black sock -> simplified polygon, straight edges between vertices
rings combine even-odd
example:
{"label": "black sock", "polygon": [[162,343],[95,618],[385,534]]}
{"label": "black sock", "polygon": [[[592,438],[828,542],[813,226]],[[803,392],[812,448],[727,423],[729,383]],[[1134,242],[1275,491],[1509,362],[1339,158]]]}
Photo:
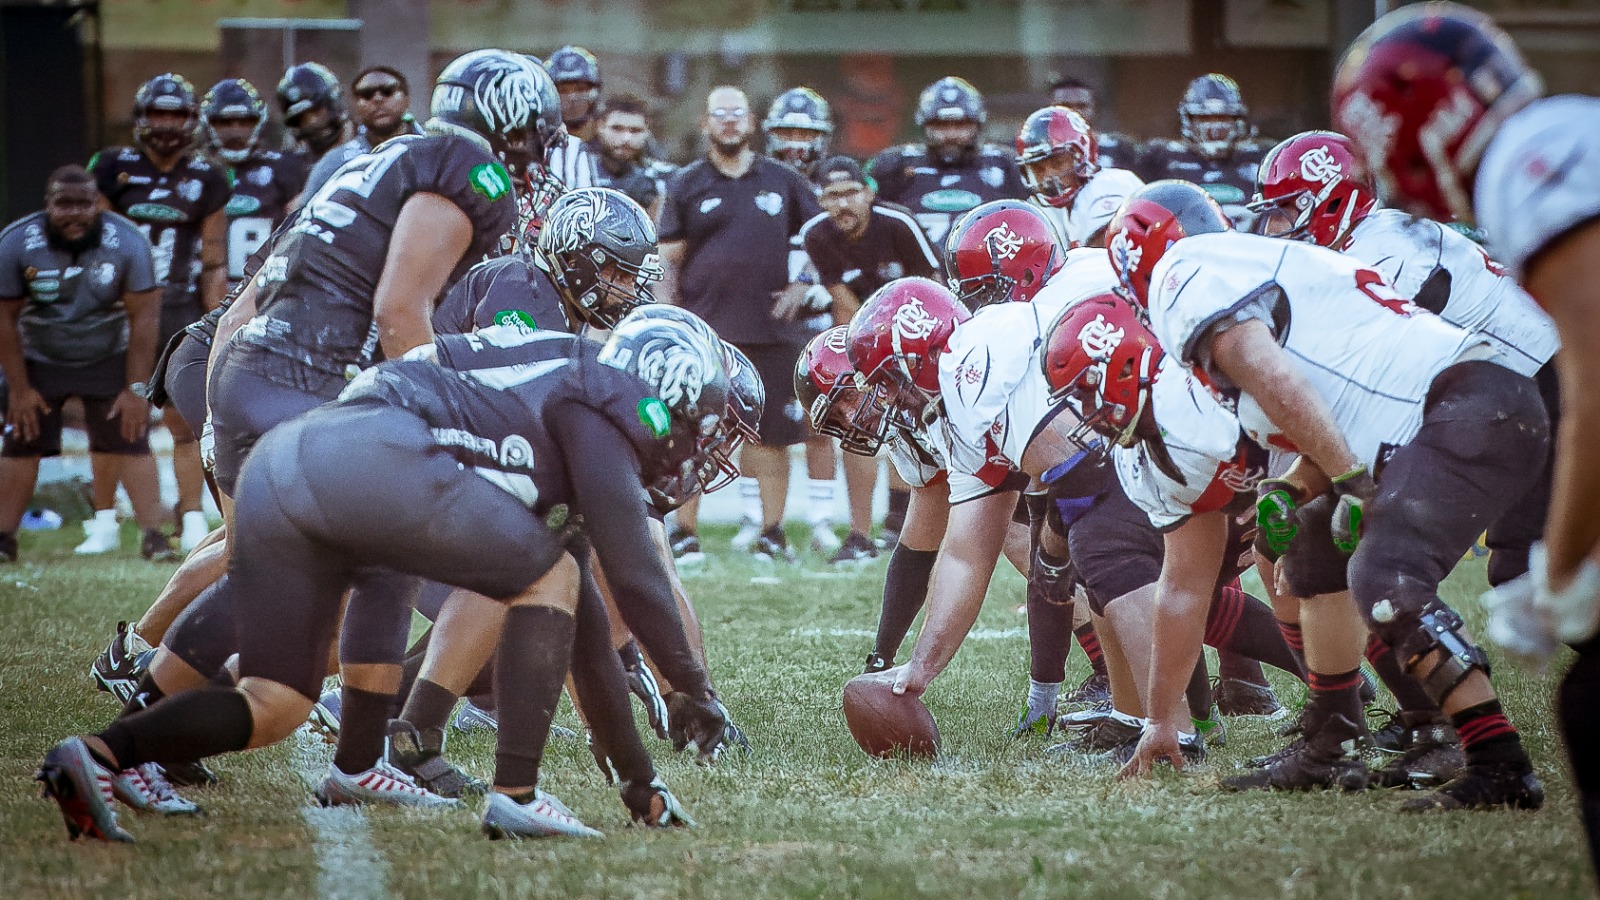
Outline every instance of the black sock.
{"label": "black sock", "polygon": [[1476,765],[1511,764],[1529,766],[1529,759],[1520,741],[1519,733],[1506,717],[1499,700],[1491,700],[1462,710],[1449,718],[1461,739],[1469,764]]}
{"label": "black sock", "polygon": [[594,744],[609,761],[611,768],[622,782],[653,778],[653,764],[636,725],[620,654],[609,652],[610,626],[603,602],[586,567],[583,589],[580,597],[572,664],[572,673],[577,702],[592,733]]}
{"label": "black sock", "polygon": [[178,764],[193,762],[215,755],[242,750],[248,746],[253,728],[253,719],[246,697],[236,689],[207,686],[168,698],[150,708],[116,720],[105,730],[97,735],[108,747],[118,768],[125,769],[147,762]]}
{"label": "black sock", "polygon": [[1424,688],[1419,680],[1405,672],[1389,645],[1374,636],[1369,643],[1364,655],[1379,679],[1394,697],[1401,712],[1440,714],[1440,708]]}
{"label": "black sock", "polygon": [[494,783],[497,787],[536,785],[539,766],[570,662],[575,634],[575,619],[567,612],[543,606],[515,606],[507,611],[496,656],[495,692],[500,707]]}
{"label": "black sock", "polygon": [[1214,601],[1206,625],[1206,642],[1219,650],[1219,675],[1265,685],[1260,664],[1265,663],[1305,679],[1305,672],[1286,641],[1279,623],[1273,616],[1270,607],[1235,586],[1224,586]]}
{"label": "black sock", "polygon": [[910,491],[891,488],[888,493],[888,509],[882,526],[885,530],[899,533],[903,528],[910,498]]}
{"label": "black sock", "polygon": [[400,718],[410,723],[420,730],[431,728],[442,728],[448,723],[449,717],[459,698],[451,691],[426,678],[419,678],[415,682],[403,708]]}
{"label": "black sock", "polygon": [[892,662],[916,617],[925,603],[937,551],[914,550],[902,544],[897,544],[892,552],[885,579],[883,603],[874,652],[885,660]]}
{"label": "black sock", "polygon": [[1359,691],[1363,683],[1359,668],[1341,673],[1324,673],[1312,672],[1307,675],[1311,701],[1318,703],[1321,709],[1341,715],[1355,725],[1361,725],[1365,720]]}
{"label": "black sock", "polygon": [[1031,584],[1026,593],[1027,623],[1030,648],[1030,679],[1040,683],[1051,684],[1064,682],[1066,675],[1065,667],[1072,638],[1073,605],[1070,601],[1065,604],[1053,602],[1040,590],[1034,589]]}
{"label": "black sock", "polygon": [[141,678],[135,690],[119,716],[126,716],[146,709],[154,705],[166,696],[148,671]]}
{"label": "black sock", "polygon": [[386,731],[394,698],[392,694],[373,692],[353,688],[347,684],[342,686],[339,731],[333,765],[346,774],[353,775],[373,768],[383,756]]}
{"label": "black sock", "polygon": [[432,628],[430,626],[408,650],[402,665],[402,678],[397,694],[397,698],[409,698],[413,687],[419,677],[426,658],[427,650],[431,643]]}
{"label": "black sock", "polygon": [[1198,718],[1210,718],[1210,712],[1214,702],[1205,655],[1202,653],[1197,661],[1186,690],[1186,698],[1190,705],[1191,715]]}

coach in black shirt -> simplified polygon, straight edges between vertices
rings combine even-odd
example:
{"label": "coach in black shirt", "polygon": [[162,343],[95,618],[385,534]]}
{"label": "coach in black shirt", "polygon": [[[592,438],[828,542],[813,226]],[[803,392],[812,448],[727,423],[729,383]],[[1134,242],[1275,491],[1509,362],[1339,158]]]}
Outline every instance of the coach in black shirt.
{"label": "coach in black shirt", "polygon": [[[789,556],[781,528],[788,487],[789,464],[784,448],[806,439],[805,416],[793,394],[792,371],[808,332],[798,324],[773,313],[779,297],[792,290],[788,275],[790,241],[805,222],[821,212],[811,185],[791,168],[755,153],[750,144],[756,127],[745,94],[735,87],[718,87],[709,94],[703,128],[709,143],[708,155],[676,172],[669,181],[660,221],[661,256],[667,273],[660,290],[661,299],[684,306],[707,320],[722,337],[749,355],[762,378],[767,392],[760,444],[747,447],[741,464],[745,474],[761,481],[763,532],[752,550]],[[679,529],[694,533],[694,509],[679,510]]]}

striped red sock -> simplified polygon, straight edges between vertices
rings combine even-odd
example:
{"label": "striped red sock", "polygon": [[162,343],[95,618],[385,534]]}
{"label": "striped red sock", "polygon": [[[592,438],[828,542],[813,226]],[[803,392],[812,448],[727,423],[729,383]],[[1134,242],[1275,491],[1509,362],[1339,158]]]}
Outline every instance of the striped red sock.
{"label": "striped red sock", "polygon": [[1304,639],[1302,626],[1297,622],[1287,622],[1279,620],[1277,624],[1286,642],[1291,650],[1297,654],[1303,654],[1304,648]]}
{"label": "striped red sock", "polygon": [[1209,611],[1205,631],[1204,640],[1206,644],[1213,647],[1222,648],[1230,646],[1236,629],[1243,614],[1246,596],[1237,586],[1229,585],[1222,588],[1218,593]]}
{"label": "striped red sock", "polygon": [[1519,733],[1506,716],[1498,700],[1492,700],[1463,710],[1450,717],[1461,739],[1470,764],[1479,764],[1526,760],[1526,755],[1521,745]]}
{"label": "striped red sock", "polygon": [[1328,674],[1313,671],[1309,673],[1308,684],[1311,690],[1315,692],[1332,693],[1336,692],[1357,690],[1361,683],[1360,670],[1357,668],[1344,673]]}
{"label": "striped red sock", "polygon": [[1103,652],[1096,633],[1092,624],[1086,624],[1073,632],[1080,646],[1088,657],[1094,670],[1098,672],[1105,672]]}

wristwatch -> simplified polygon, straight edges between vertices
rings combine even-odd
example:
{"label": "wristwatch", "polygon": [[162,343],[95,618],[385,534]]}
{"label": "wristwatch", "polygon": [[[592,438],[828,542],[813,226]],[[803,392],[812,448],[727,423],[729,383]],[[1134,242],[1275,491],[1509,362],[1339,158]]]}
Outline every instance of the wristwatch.
{"label": "wristwatch", "polygon": [[129,384],[127,389],[136,396],[140,398],[148,401],[150,396],[150,387],[148,383],[142,381]]}

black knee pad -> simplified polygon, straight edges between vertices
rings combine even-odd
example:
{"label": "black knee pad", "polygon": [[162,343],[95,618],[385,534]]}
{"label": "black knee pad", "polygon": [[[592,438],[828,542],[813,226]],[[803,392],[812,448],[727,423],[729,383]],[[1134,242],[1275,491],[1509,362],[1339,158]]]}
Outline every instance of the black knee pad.
{"label": "black knee pad", "polygon": [[1333,492],[1327,492],[1298,507],[1295,512],[1298,531],[1277,563],[1292,596],[1306,598],[1342,592],[1349,587],[1349,555],[1343,553],[1334,545],[1331,532],[1331,518],[1337,501]]}
{"label": "black knee pad", "polygon": [[170,652],[204,676],[211,677],[220,671],[228,658],[238,650],[237,627],[232,594],[228,587],[229,579],[225,574],[219,581],[206,588],[177,618],[166,634],[162,643]]}

